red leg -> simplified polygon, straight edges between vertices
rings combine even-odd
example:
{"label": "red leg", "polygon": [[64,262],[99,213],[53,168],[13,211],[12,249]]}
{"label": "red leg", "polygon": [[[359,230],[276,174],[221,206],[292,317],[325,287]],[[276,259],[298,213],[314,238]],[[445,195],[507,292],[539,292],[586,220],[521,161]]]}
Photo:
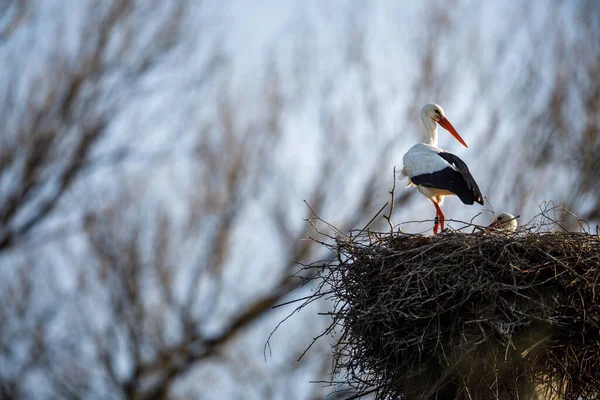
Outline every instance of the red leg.
{"label": "red leg", "polygon": [[437,236],[439,229],[439,221],[440,209],[438,205],[433,201],[432,201],[436,209],[436,214],[433,231],[435,236],[436,234]]}
{"label": "red leg", "polygon": [[445,223],[446,219],[444,214],[443,213],[441,208],[438,203],[434,202],[433,201],[435,208],[436,206],[436,216],[440,218],[439,219],[441,226],[441,230],[442,232],[445,228]]}

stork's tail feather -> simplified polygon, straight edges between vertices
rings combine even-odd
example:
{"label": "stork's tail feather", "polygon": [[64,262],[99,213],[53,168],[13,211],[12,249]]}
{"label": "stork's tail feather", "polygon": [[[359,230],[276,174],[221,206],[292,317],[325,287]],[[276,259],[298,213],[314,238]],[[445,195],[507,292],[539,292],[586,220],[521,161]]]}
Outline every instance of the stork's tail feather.
{"label": "stork's tail feather", "polygon": [[[401,171],[401,173],[403,176],[404,177],[408,177],[408,173],[406,171],[404,167],[403,167]],[[406,187],[407,188],[413,185],[413,183],[409,176],[408,181]]]}

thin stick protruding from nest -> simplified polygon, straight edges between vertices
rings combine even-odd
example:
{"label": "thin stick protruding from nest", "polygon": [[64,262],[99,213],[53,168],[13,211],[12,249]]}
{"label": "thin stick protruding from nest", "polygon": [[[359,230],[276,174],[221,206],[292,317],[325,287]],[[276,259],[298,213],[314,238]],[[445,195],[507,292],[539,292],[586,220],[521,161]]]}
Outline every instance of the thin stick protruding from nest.
{"label": "thin stick protruding from nest", "polygon": [[394,165],[393,172],[393,187],[391,193],[390,191],[391,197],[390,209],[387,216],[385,215],[383,216],[387,221],[390,227],[390,232],[393,236],[394,230],[394,226],[392,221],[392,217],[394,209],[395,200],[396,178],[396,168]]}

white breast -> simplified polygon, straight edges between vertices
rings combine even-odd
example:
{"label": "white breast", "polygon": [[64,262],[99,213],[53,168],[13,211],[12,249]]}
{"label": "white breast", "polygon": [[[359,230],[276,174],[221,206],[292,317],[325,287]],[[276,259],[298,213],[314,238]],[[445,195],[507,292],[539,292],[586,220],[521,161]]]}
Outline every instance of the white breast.
{"label": "white breast", "polygon": [[443,150],[439,148],[425,144],[419,143],[410,148],[408,152],[403,157],[403,165],[402,173],[410,178],[416,176],[433,173],[449,167],[455,169],[457,169],[437,154]]}

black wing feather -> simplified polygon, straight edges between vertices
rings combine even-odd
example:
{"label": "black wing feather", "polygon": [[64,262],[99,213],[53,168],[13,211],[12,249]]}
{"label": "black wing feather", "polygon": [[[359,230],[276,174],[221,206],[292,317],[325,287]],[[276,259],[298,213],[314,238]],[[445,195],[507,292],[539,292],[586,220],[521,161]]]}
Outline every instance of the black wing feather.
{"label": "black wing feather", "polygon": [[457,195],[463,203],[471,205],[475,202],[484,205],[483,197],[477,184],[464,161],[452,153],[442,152],[437,154],[457,169],[449,167],[431,174],[427,174],[411,177],[411,181],[415,184],[427,187],[442,189],[447,190]]}

